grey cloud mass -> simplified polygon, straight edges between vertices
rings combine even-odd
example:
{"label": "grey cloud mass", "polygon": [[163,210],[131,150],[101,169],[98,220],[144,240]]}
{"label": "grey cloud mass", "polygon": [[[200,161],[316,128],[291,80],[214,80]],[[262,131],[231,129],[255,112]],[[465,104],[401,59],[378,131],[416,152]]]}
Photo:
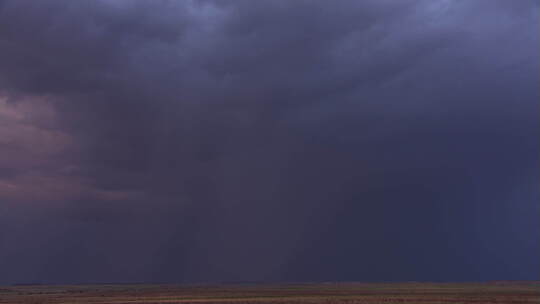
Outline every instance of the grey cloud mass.
{"label": "grey cloud mass", "polygon": [[122,1],[0,0],[0,284],[21,283],[291,281],[453,281],[537,279],[540,265],[539,148],[539,1],[474,0],[400,1]]}

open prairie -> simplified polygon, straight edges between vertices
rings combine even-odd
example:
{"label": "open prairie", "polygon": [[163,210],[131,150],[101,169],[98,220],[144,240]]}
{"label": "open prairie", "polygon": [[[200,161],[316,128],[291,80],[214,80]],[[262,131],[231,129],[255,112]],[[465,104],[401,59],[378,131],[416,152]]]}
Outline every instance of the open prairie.
{"label": "open prairie", "polygon": [[0,304],[35,303],[51,304],[78,303],[112,304],[131,303],[254,303],[262,304],[267,303],[356,303],[367,304],[420,303],[424,304],[465,303],[485,304],[492,303],[509,304],[540,303],[540,282],[497,282],[493,283],[390,283],[386,284],[356,283],[327,283],[305,284],[269,285],[216,285],[212,286],[152,285],[89,285],[51,286],[43,285],[9,286],[0,287]]}

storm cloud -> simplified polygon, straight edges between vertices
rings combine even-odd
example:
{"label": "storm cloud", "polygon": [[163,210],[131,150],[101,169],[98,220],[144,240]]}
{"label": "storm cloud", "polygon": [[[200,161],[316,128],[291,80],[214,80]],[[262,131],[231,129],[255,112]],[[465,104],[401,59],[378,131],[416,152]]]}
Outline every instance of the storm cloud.
{"label": "storm cloud", "polygon": [[56,1],[4,0],[0,2],[0,283],[295,281],[467,280],[538,279],[540,247],[539,193],[539,1],[430,1],[112,1]]}

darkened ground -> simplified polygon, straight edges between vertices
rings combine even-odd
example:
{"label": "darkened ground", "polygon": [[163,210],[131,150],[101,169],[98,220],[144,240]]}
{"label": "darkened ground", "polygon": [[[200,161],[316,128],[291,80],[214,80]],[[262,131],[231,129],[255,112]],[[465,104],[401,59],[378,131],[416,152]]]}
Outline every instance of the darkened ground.
{"label": "darkened ground", "polygon": [[28,303],[97,303],[233,303],[360,303],[364,304],[393,303],[420,303],[429,304],[452,303],[464,303],[486,304],[490,303],[511,304],[540,303],[540,281],[521,282],[465,283],[456,284],[452,283],[439,284],[435,283],[405,283],[383,284],[337,283],[274,285],[187,286],[169,285],[100,285],[46,286],[8,286],[0,288],[0,304]]}

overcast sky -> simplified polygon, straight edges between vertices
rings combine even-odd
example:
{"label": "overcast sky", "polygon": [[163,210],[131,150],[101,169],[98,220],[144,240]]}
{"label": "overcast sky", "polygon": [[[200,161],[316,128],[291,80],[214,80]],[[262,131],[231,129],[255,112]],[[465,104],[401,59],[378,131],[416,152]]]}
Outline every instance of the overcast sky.
{"label": "overcast sky", "polygon": [[540,0],[396,0],[328,1],[274,0],[256,1],[0,0],[0,284],[23,283],[288,281],[458,281],[539,279],[540,259],[540,86]]}

